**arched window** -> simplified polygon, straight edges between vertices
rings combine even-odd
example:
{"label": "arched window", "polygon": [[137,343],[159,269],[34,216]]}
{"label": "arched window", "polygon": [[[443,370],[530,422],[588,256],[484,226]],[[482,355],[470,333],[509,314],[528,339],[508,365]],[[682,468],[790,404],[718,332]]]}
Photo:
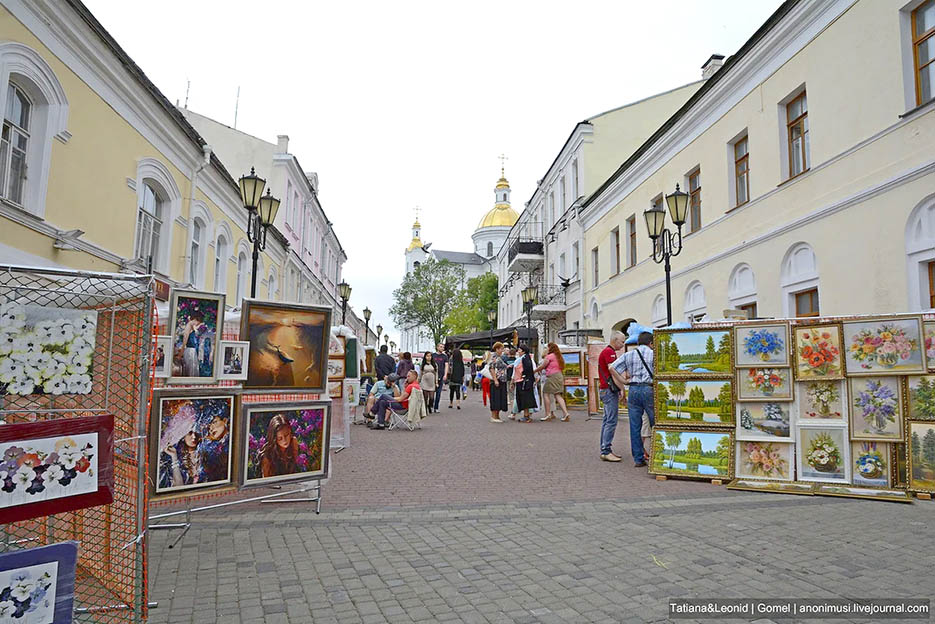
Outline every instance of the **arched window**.
{"label": "arched window", "polygon": [[268,299],[272,301],[276,299],[276,278],[274,273],[270,273],[268,280]]}
{"label": "arched window", "polygon": [[783,316],[808,317],[819,316],[819,276],[817,266],[817,260],[813,250],[809,244],[803,242],[792,245],[785,255],[782,262],[780,284],[782,289],[783,307]]}
{"label": "arched window", "polygon": [[247,258],[245,252],[240,252],[238,256],[237,265],[237,282],[236,297],[237,305],[240,306],[244,297],[246,296],[246,292],[248,275],[249,270],[247,266]]}
{"label": "arched window", "polygon": [[11,81],[7,90],[7,99],[2,127],[2,139],[0,139],[0,196],[19,205],[23,205],[26,180],[27,154],[29,150],[32,103],[24,91]]}
{"label": "arched window", "polygon": [[488,258],[492,256],[493,256],[493,243],[488,241],[487,246],[487,252],[486,254]]}
{"label": "arched window", "polygon": [[215,252],[214,281],[214,290],[218,292],[226,292],[227,287],[226,278],[226,267],[229,254],[228,243],[227,238],[221,233],[216,241]]}
{"label": "arched window", "polygon": [[[145,158],[138,161],[136,185],[137,195],[136,226],[134,257],[140,269],[148,270],[149,257],[152,257],[152,270],[168,275],[169,271],[169,250],[171,246],[172,223],[179,214],[181,203],[181,194],[171,174],[165,165],[155,159]],[[207,222],[203,220],[202,224],[207,227]]]}
{"label": "arched window", "polygon": [[728,291],[729,307],[746,311],[749,318],[756,318],[758,314],[756,296],[757,298],[755,275],[750,266],[745,263],[739,263],[732,271],[729,278]]}
{"label": "arched window", "polygon": [[137,212],[135,258],[139,260],[146,266],[151,265],[154,269],[163,266],[164,258],[160,256],[162,232],[164,228],[165,214],[165,200],[150,181],[144,181],[140,196],[140,202]]}
{"label": "arched window", "polygon": [[697,280],[690,283],[686,291],[684,308],[685,320],[692,322],[701,321],[706,315],[706,305],[705,292],[701,283]]}
{"label": "arched window", "polygon": [[656,296],[652,304],[651,317],[651,322],[654,327],[664,327],[667,323],[667,309],[664,297],[661,294]]}
{"label": "arched window", "polygon": [[200,286],[200,279],[203,262],[202,255],[203,239],[205,227],[203,223],[199,218],[194,218],[192,224],[192,237],[190,249],[189,266],[189,270],[190,282],[195,286]]}
{"label": "arched window", "polygon": [[910,214],[906,227],[905,240],[908,268],[909,285],[908,298],[909,310],[915,311],[935,309],[935,194],[920,202]]}

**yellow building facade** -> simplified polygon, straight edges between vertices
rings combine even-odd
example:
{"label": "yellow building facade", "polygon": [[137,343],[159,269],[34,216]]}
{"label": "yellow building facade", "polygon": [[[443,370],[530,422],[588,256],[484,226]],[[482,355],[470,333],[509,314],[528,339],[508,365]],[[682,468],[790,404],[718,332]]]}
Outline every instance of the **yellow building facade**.
{"label": "yellow building facade", "polygon": [[[0,8],[0,105],[4,110],[4,140],[0,150],[0,257],[3,262],[102,271],[152,272],[167,283],[226,293],[228,305],[239,305],[239,297],[248,295],[250,266],[237,266],[238,251],[253,251],[246,237],[247,215],[240,198],[236,181],[201,138],[80,3],[6,0]],[[271,231],[259,266],[257,296],[267,298],[270,275],[281,284],[281,267],[287,248],[279,232]]]}
{"label": "yellow building facade", "polygon": [[912,44],[920,36],[912,31],[921,10],[935,20],[935,2],[888,0],[818,0],[784,3],[763,27],[678,111],[583,203],[581,217],[585,232],[586,266],[583,299],[586,326],[608,331],[629,317],[657,326],[667,323],[663,268],[654,261],[643,212],[679,186],[691,193],[691,210],[682,231],[682,252],[672,259],[672,321],[720,319],[725,309],[744,309],[753,317],[782,317],[932,310],[935,298],[935,100],[919,98],[919,68]]}

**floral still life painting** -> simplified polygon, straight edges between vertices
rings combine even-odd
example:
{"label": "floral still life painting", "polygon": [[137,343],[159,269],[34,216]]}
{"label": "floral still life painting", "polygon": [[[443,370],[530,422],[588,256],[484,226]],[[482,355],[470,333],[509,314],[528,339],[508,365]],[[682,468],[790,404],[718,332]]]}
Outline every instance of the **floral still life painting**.
{"label": "floral still life painting", "polygon": [[791,416],[790,403],[768,402],[770,403],[747,403],[738,405],[737,436],[738,440],[791,440]]}
{"label": "floral still life painting", "polygon": [[929,375],[925,376],[911,376],[907,378],[908,390],[908,418],[911,420],[935,420],[935,375]]}
{"label": "floral still life painting", "polygon": [[846,367],[850,374],[855,375],[910,373],[925,373],[922,348],[922,331],[921,320],[917,317],[908,318],[873,321],[847,322],[843,323],[846,358]]}
{"label": "floral still life painting", "polygon": [[758,442],[753,441],[737,441],[737,473],[738,477],[756,478],[792,481],[792,469],[794,461],[794,445],[790,443]]}
{"label": "floral still life painting", "polygon": [[884,441],[889,440],[898,441],[902,439],[902,413],[900,395],[900,379],[896,377],[879,377],[875,378],[848,378],[850,403],[851,439],[878,440]]}
{"label": "floral still life painting", "polygon": [[650,473],[699,478],[708,478],[729,477],[732,472],[731,460],[733,455],[733,434],[728,431],[714,431],[706,432],[674,428],[654,428]]}
{"label": "floral still life painting", "polygon": [[253,485],[285,480],[295,480],[321,477],[326,476],[330,427],[329,418],[330,412],[325,403],[313,403],[307,405],[271,406],[263,405],[246,408],[247,436],[244,485]]}
{"label": "floral still life painting", "polygon": [[78,542],[70,541],[34,548],[10,551],[0,554],[0,624],[70,624],[73,620],[74,590]]}
{"label": "floral still life painting", "polygon": [[890,483],[890,466],[891,452],[889,443],[872,441],[851,442],[852,481],[854,485],[884,487],[888,487]]}
{"label": "floral still life painting", "polygon": [[791,400],[793,396],[790,368],[751,368],[737,370],[738,396],[738,401],[764,401]]}
{"label": "floral still life painting", "polygon": [[92,387],[92,360],[95,349],[97,328],[97,311],[82,310],[11,303],[0,304],[0,394],[22,395],[43,394],[57,395],[66,394],[90,394]]}
{"label": "floral still life painting", "polygon": [[935,370],[935,322],[923,322],[923,329],[924,351],[928,370]]}
{"label": "floral still life painting", "polygon": [[840,332],[838,326],[810,326],[795,328],[795,377],[800,380],[821,379],[840,379],[844,377],[844,371],[841,353],[841,345]]}
{"label": "floral still life painting", "polygon": [[735,328],[735,343],[736,347],[735,366],[739,367],[754,366],[789,366],[788,342],[788,326],[784,324],[771,325],[739,326]]}
{"label": "floral still life painting", "polygon": [[657,383],[655,390],[657,423],[662,424],[677,423],[699,425],[734,425],[734,417],[731,382],[719,380],[662,380]]}
{"label": "floral still life painting", "polygon": [[849,482],[849,470],[847,453],[846,430],[842,428],[812,428],[800,427],[799,432],[799,447],[798,451],[799,469],[799,479],[803,480],[837,482]]}
{"label": "floral still life painting", "polygon": [[930,492],[935,492],[935,423],[925,422],[910,422],[906,424],[909,429],[908,458],[909,462],[908,479],[909,489]]}
{"label": "floral still life painting", "polygon": [[798,402],[799,407],[798,414],[800,419],[815,420],[832,420],[839,421],[844,420],[846,391],[844,381],[815,381],[799,383]]}

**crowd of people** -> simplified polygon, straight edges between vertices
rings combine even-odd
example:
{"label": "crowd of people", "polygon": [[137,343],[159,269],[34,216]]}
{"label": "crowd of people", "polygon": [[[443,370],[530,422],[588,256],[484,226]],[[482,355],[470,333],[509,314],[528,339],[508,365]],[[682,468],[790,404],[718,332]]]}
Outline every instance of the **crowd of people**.
{"label": "crowd of people", "polygon": [[[446,349],[445,344],[438,344],[435,352],[425,352],[417,363],[409,352],[401,353],[398,361],[389,354],[386,346],[381,346],[374,365],[377,381],[368,388],[365,412],[368,427],[377,430],[387,429],[389,411],[404,412],[408,410],[410,400],[424,401],[426,413],[439,412],[446,385],[448,389],[448,408],[460,410],[462,400],[470,389],[480,389],[484,406],[489,406],[491,423],[504,423],[501,414],[520,423],[533,423],[533,413],[544,412],[538,420],[544,422],[556,419],[556,409],[561,413],[560,422],[570,422],[570,415],[565,400],[564,360],[558,344],[549,342],[538,364],[528,345],[521,343],[512,349],[497,341],[483,357],[466,357],[459,348]],[[654,421],[652,333],[643,332],[638,335],[636,347],[618,355],[624,348],[626,337],[622,332],[614,332],[598,360],[598,375],[603,414],[600,439],[600,460],[619,463],[623,458],[613,451],[612,445],[619,417],[620,394],[626,388],[631,453],[636,466],[646,466]]]}

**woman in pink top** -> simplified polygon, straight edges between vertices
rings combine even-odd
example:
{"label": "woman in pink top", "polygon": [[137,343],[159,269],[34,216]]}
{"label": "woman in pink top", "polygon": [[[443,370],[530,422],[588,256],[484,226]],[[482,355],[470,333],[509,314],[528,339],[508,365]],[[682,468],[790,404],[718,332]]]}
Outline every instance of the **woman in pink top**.
{"label": "woman in pink top", "polygon": [[547,354],[535,372],[545,371],[546,380],[543,386],[543,394],[545,410],[545,416],[539,420],[546,421],[556,418],[551,408],[553,398],[563,412],[562,422],[569,422],[569,415],[564,398],[564,378],[563,374],[564,362],[560,349],[555,343],[549,342],[547,349]]}

